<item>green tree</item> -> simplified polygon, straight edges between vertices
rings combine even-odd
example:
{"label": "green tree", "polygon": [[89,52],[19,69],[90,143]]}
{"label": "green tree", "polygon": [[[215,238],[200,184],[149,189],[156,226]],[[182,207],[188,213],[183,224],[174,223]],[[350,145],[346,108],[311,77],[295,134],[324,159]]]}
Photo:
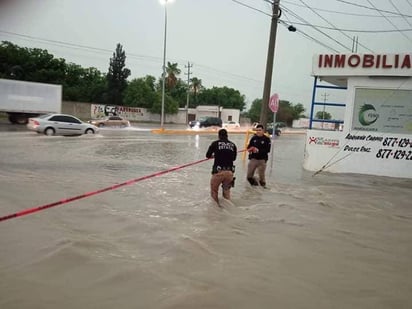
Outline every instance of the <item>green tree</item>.
{"label": "green tree", "polygon": [[114,105],[123,105],[123,98],[124,92],[127,86],[127,78],[130,76],[131,72],[128,68],[125,68],[125,64],[126,56],[125,51],[123,51],[122,44],[118,43],[115,51],[112,58],[110,58],[110,63],[109,70],[107,76],[107,84],[108,88],[107,93],[107,103]]}
{"label": "green tree", "polygon": [[166,80],[166,87],[168,90],[172,90],[177,84],[178,80],[177,81],[177,77],[181,72],[181,70],[177,67],[178,65],[178,63],[173,63],[167,62],[166,71],[167,75]]}
{"label": "green tree", "polygon": [[[292,126],[293,120],[301,118],[302,114],[305,110],[302,104],[298,103],[299,104],[294,105],[288,101],[284,100],[280,100],[279,104],[279,108],[276,114],[276,121],[280,122],[285,122],[288,126]],[[262,99],[255,99],[252,103],[252,105],[248,113],[248,115],[252,122],[258,122],[260,118],[260,115],[262,103]],[[268,119],[270,123],[273,118],[273,113],[269,110]]]}
{"label": "green tree", "polygon": [[185,82],[179,78],[176,83],[174,87],[168,91],[168,93],[177,103],[178,101],[178,106],[182,108],[186,106],[187,96],[187,83]]}
{"label": "green tree", "polygon": [[66,76],[63,83],[63,98],[66,100],[83,102],[87,102],[104,103],[104,94],[106,91],[106,80],[104,75],[100,71],[95,68],[82,68],[81,66],[71,63],[67,65],[66,72]]}
{"label": "green tree", "polygon": [[228,108],[239,109],[241,112],[246,106],[245,100],[245,96],[241,95],[239,91],[232,88],[226,87],[213,87],[210,89],[204,89],[198,96],[198,104],[205,105],[215,105],[220,106],[224,108]]}
{"label": "green tree", "polygon": [[[24,64],[23,59],[24,61],[22,52],[18,46],[7,41],[2,41],[0,48],[0,78],[25,80],[23,75],[24,71],[22,65]],[[14,67],[19,70],[19,78],[15,78],[15,77],[12,71]]]}
{"label": "green tree", "polygon": [[258,122],[260,118],[261,109],[262,103],[262,99],[255,99],[252,103],[250,110],[249,108],[248,116],[252,122]]}
{"label": "green tree", "polygon": [[190,107],[194,107],[197,106],[197,97],[198,95],[204,88],[202,84],[202,80],[197,78],[198,77],[194,77],[190,79],[191,84],[190,85],[190,91],[192,94],[192,98],[190,101]]}
{"label": "green tree", "polygon": [[36,48],[32,49],[26,48],[22,48],[10,42],[3,41],[0,46],[0,77],[10,79],[58,84],[60,84],[64,81],[65,75],[66,64],[64,59],[58,59],[44,50]]}
{"label": "green tree", "polygon": [[332,115],[330,113],[322,111],[318,111],[315,115],[315,119],[323,119],[325,120],[332,119]]}
{"label": "green tree", "polygon": [[32,49],[28,48],[23,48],[4,40],[0,45],[0,77],[4,78],[46,83],[59,84],[63,85],[63,99],[67,100],[85,102],[94,102],[103,103],[103,95],[106,90],[106,83],[105,78],[101,72],[94,68],[89,68],[85,69],[78,65],[71,63],[66,63],[64,59],[58,59],[44,50],[36,48]]}
{"label": "green tree", "polygon": [[[167,94],[165,94],[165,99],[164,110],[165,114],[174,114],[178,113],[179,103],[170,96]],[[160,99],[155,101],[150,110],[151,113],[161,114],[161,93],[159,97]]]}
{"label": "green tree", "polygon": [[305,108],[304,107],[301,103],[298,103],[295,105],[292,104],[293,113],[292,111],[293,117],[293,119],[296,120],[301,118],[304,117],[303,113],[305,112]]}
{"label": "green tree", "polygon": [[[278,111],[276,115],[276,121],[280,121],[284,122],[289,126],[291,126],[293,122],[295,116],[294,113],[293,106],[289,101],[285,100],[280,100],[279,103],[279,107]],[[272,118],[267,118],[270,119]]]}
{"label": "green tree", "polygon": [[156,79],[152,76],[148,75],[145,77],[134,79],[129,83],[127,88],[126,88],[124,100],[125,105],[128,106],[147,108],[151,109],[155,102],[159,102],[161,99],[161,95],[156,86]]}

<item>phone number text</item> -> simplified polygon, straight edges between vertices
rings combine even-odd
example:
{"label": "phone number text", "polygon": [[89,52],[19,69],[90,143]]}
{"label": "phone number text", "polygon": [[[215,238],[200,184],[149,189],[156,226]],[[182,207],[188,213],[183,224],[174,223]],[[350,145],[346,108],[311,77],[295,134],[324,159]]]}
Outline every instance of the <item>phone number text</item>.
{"label": "phone number text", "polygon": [[387,137],[383,140],[382,144],[383,146],[394,147],[404,148],[410,146],[408,147],[412,148],[412,140],[411,140],[408,138],[401,138],[391,137]]}
{"label": "phone number text", "polygon": [[412,151],[408,150],[403,150],[383,149],[379,149],[376,155],[377,158],[386,159],[391,159],[389,158],[400,160],[412,160]]}

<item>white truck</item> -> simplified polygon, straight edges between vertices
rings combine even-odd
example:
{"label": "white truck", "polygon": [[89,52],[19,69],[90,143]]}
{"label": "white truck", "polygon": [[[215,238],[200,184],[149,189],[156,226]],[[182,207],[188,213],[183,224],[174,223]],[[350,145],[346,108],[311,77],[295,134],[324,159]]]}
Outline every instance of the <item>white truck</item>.
{"label": "white truck", "polygon": [[61,113],[62,105],[62,86],[60,85],[32,82],[4,79],[0,79],[0,112],[4,112],[8,114],[9,121],[12,123],[25,124],[28,122],[28,118],[37,116],[41,114],[54,113]]}

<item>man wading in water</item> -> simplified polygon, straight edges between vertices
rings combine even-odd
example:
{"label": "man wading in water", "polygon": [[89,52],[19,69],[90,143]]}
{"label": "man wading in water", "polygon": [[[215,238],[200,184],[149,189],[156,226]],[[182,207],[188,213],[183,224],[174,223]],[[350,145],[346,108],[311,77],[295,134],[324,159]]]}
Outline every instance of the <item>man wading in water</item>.
{"label": "man wading in water", "polygon": [[[262,187],[266,187],[266,181],[265,174],[266,166],[268,159],[268,154],[271,149],[271,142],[270,138],[264,135],[264,127],[260,124],[256,126],[256,132],[250,140],[246,150],[249,152],[249,160],[247,174],[247,179],[252,186],[256,186],[260,184]],[[254,174],[257,169],[259,177],[259,182],[255,179]]]}
{"label": "man wading in water", "polygon": [[224,129],[220,129],[218,132],[219,139],[211,143],[207,151],[206,156],[208,158],[214,158],[214,162],[212,170],[212,174],[210,182],[211,196],[219,205],[218,192],[219,194],[219,186],[222,185],[223,193],[223,198],[230,200],[230,190],[234,183],[234,178],[233,176],[235,167],[234,167],[233,163],[236,159],[237,153],[237,148],[235,144],[228,140],[228,132]]}

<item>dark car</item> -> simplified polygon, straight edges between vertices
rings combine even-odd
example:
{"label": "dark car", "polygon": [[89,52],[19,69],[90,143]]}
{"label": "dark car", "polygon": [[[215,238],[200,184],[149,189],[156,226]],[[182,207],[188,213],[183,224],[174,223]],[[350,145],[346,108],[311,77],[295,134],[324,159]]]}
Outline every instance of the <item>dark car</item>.
{"label": "dark car", "polygon": [[192,127],[198,126],[199,120],[191,120],[190,122],[189,120],[188,126],[189,124],[190,128],[194,128]]}
{"label": "dark car", "polygon": [[216,117],[206,117],[198,120],[194,120],[189,122],[189,125],[191,128],[196,127],[203,128],[201,127],[206,127],[215,126],[222,127],[222,121],[220,118]]}
{"label": "dark car", "polygon": [[[279,128],[285,127],[284,123],[275,123],[275,134],[276,136],[280,136],[281,132],[281,129]],[[273,134],[273,123],[271,123],[267,125],[267,133],[271,135]]]}
{"label": "dark car", "polygon": [[[271,135],[272,135],[273,131],[273,123],[268,123],[266,132]],[[281,132],[280,125],[279,127],[278,123],[275,123],[275,134],[276,136],[280,136]],[[252,130],[254,130],[258,124],[260,123],[256,122],[252,124]]]}
{"label": "dark car", "polygon": [[200,128],[205,127],[215,126],[222,127],[222,121],[220,118],[216,117],[208,117],[199,121],[199,126]]}
{"label": "dark car", "polygon": [[287,127],[286,123],[284,122],[275,122],[275,126],[279,128],[283,128]]}

